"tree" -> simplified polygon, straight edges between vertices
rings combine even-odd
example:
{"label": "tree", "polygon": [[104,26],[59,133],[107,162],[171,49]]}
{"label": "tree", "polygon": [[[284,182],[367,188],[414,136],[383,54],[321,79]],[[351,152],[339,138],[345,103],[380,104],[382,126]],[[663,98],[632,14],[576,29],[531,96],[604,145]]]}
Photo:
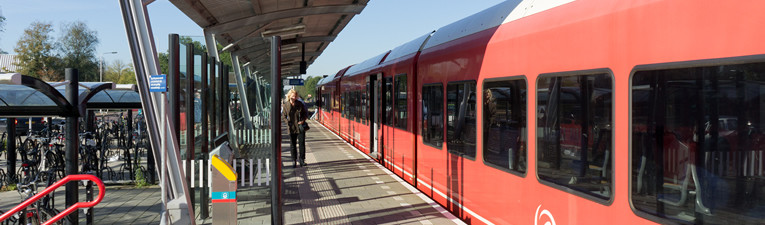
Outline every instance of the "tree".
{"label": "tree", "polygon": [[79,21],[69,23],[62,23],[62,33],[58,40],[58,49],[62,57],[63,63],[63,68],[77,68],[79,71],[79,81],[99,81],[100,77],[98,61],[96,57],[96,48],[99,43],[98,35],[97,31],[90,30],[85,22]]}
{"label": "tree", "polygon": [[319,76],[314,77],[312,76],[308,76],[304,81],[304,86],[296,86],[295,88],[298,92],[301,98],[302,98],[307,101],[307,96],[310,95],[315,99],[316,97],[316,87],[318,83],[323,77]]}
{"label": "tree", "polygon": [[[192,37],[184,36],[180,36],[179,39],[179,43],[182,47],[189,43],[194,43],[195,53],[193,54],[202,54],[202,52],[206,52],[205,46],[198,41],[193,41]],[[158,58],[160,66],[161,74],[169,74],[169,57],[170,53],[168,48],[167,52],[158,53]],[[185,52],[179,52],[179,54],[185,55]]]}
{"label": "tree", "polygon": [[[2,17],[2,13],[0,10],[0,32],[4,32],[5,30],[5,21],[6,19],[3,15]],[[0,50],[0,54],[8,54],[7,52],[1,49]]]}
{"label": "tree", "polygon": [[[132,68],[131,64],[123,62],[122,60],[116,60],[109,65],[105,66],[104,70],[104,82],[110,81],[116,83],[122,83],[128,80],[124,77],[132,75]],[[135,80],[135,77],[133,76],[132,80]]]}
{"label": "tree", "polygon": [[20,74],[36,77],[48,81],[59,81],[63,80],[63,73],[59,73],[57,69],[57,59],[53,52],[53,39],[50,33],[53,31],[51,23],[35,21],[31,24],[29,28],[25,29],[21,37],[13,50],[18,53],[18,60],[16,64],[19,68]]}
{"label": "tree", "polygon": [[134,69],[133,68],[131,64],[129,67],[125,68],[123,72],[122,71],[122,75],[117,83],[120,84],[137,84],[135,73]]}

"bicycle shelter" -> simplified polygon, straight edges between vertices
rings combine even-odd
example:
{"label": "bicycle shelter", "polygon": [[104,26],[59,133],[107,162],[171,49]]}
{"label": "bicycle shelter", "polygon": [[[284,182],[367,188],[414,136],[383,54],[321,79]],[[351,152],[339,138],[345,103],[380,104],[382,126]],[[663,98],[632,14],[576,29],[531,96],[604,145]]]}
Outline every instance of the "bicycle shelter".
{"label": "bicycle shelter", "polygon": [[[110,82],[79,82],[79,74],[77,69],[66,68],[65,82],[45,82],[39,79],[17,73],[0,74],[0,117],[7,117],[8,147],[8,182],[14,182],[19,179],[16,175],[16,146],[15,131],[16,121],[10,122],[17,117],[48,117],[57,116],[66,118],[65,165],[65,175],[79,174],[78,167],[79,132],[78,117],[85,115],[88,100],[103,90],[114,89],[115,85]],[[78,202],[78,197],[77,183],[71,182],[66,184],[66,204],[67,208]],[[77,221],[79,216],[76,210],[68,216],[71,221]],[[88,217],[92,222],[92,213]],[[30,126],[34,121],[29,120]]]}

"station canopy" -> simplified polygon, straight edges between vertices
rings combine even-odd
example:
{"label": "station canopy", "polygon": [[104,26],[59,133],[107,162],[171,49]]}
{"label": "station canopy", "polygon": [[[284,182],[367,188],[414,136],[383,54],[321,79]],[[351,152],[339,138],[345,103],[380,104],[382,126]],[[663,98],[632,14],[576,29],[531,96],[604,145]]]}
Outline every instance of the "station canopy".
{"label": "station canopy", "polygon": [[242,1],[220,0],[170,0],[176,7],[207,32],[215,35],[215,39],[225,47],[217,51],[228,51],[232,53],[232,57],[238,57],[241,65],[248,65],[261,73],[270,72],[270,43],[263,37],[282,36],[282,72],[282,76],[293,76],[300,75],[300,62],[304,59],[309,67],[335,38],[354,16],[362,12],[369,0],[254,0]]}
{"label": "station canopy", "polygon": [[[113,90],[117,86],[110,82],[79,82],[78,89],[79,107],[75,110],[70,103],[65,97],[67,82],[45,82],[34,77],[26,76],[16,73],[10,74],[0,74],[0,117],[29,117],[52,116],[59,116],[63,117],[84,115],[85,107],[91,108],[99,104],[88,105],[89,101],[99,94],[110,94],[103,91],[107,90],[115,95],[122,90]],[[128,102],[140,104],[140,98],[130,98],[120,97],[126,101],[121,104]],[[131,91],[137,95],[134,86]]]}

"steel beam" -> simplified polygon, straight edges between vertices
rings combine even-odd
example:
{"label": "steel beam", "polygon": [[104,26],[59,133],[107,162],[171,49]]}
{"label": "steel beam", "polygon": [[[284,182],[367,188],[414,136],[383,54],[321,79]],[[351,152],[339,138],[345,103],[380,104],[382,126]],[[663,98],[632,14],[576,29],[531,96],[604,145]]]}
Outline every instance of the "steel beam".
{"label": "steel beam", "polygon": [[248,26],[255,25],[277,20],[326,14],[360,14],[366,5],[364,4],[351,4],[349,5],[343,5],[321,6],[306,8],[299,8],[273,12],[244,18],[216,25],[205,27],[206,32],[208,30],[212,33],[226,33],[234,29],[237,29]]}

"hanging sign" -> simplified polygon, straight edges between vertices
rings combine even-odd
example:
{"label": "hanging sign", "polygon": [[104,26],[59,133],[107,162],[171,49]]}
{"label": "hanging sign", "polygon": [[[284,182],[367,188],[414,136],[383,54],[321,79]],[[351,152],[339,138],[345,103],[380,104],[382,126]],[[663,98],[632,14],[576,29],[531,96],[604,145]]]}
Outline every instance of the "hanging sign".
{"label": "hanging sign", "polygon": [[289,79],[289,85],[296,86],[303,86],[304,84],[304,80],[302,79]]}
{"label": "hanging sign", "polygon": [[151,75],[149,81],[149,88],[150,92],[167,92],[167,88],[166,75],[162,74],[160,75]]}

